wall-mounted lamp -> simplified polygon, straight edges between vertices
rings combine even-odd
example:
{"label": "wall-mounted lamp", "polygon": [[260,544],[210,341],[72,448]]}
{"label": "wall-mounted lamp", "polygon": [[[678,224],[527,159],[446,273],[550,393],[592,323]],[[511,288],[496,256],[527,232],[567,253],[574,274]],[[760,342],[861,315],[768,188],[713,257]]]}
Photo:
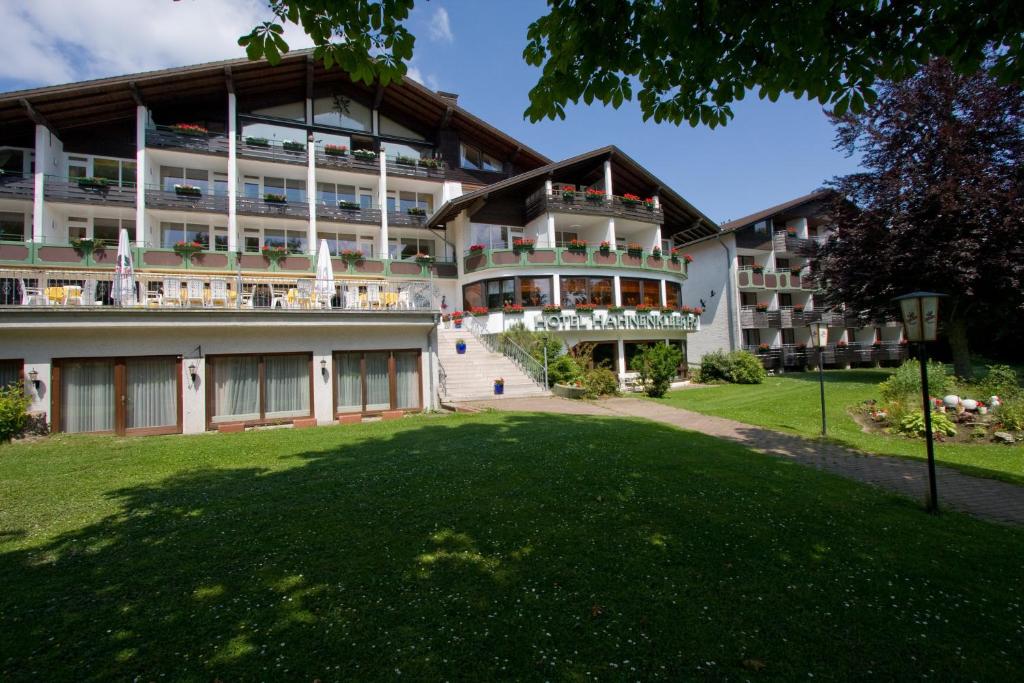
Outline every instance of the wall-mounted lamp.
{"label": "wall-mounted lamp", "polygon": [[193,385],[195,384],[198,378],[196,365],[194,363],[190,363],[187,368],[189,373],[190,378]]}
{"label": "wall-mounted lamp", "polygon": [[320,362],[321,369],[321,373],[325,381],[327,381],[329,377],[329,372],[327,366],[328,364],[326,359],[322,359]]}
{"label": "wall-mounted lamp", "polygon": [[27,373],[28,377],[32,384],[37,393],[41,384],[41,380],[39,379],[39,375],[37,370],[33,368]]}

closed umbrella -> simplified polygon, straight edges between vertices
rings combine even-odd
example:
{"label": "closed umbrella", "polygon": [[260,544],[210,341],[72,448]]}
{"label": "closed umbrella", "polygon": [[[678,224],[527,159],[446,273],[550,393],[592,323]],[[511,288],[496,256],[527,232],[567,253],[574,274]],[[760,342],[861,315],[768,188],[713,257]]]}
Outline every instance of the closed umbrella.
{"label": "closed umbrella", "polygon": [[318,300],[324,302],[326,307],[330,307],[331,300],[335,293],[335,283],[330,251],[326,240],[322,239],[319,246],[317,258],[315,290],[318,296]]}
{"label": "closed umbrella", "polygon": [[112,292],[113,300],[124,307],[136,304],[136,298],[133,257],[131,252],[129,236],[127,230],[120,231]]}

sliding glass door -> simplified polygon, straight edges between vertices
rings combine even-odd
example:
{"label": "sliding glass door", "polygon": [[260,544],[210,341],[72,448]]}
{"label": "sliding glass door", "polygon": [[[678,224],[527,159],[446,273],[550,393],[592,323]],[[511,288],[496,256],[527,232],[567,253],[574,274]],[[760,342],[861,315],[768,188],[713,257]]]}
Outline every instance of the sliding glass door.
{"label": "sliding glass door", "polygon": [[142,434],[181,433],[181,380],[180,359],[172,356],[150,357],[87,359],[56,359],[53,366],[55,392],[53,398],[54,422],[61,431],[70,433],[109,432],[120,434]]}
{"label": "sliding glass door", "polygon": [[334,357],[335,377],[335,407],[337,413],[370,413],[388,410],[418,410],[422,408],[421,354],[419,350],[396,351],[337,352]]}
{"label": "sliding glass door", "polygon": [[211,356],[207,358],[207,401],[208,423],[237,422],[257,423],[277,421],[310,416],[312,386],[310,369],[311,353],[225,356]]}

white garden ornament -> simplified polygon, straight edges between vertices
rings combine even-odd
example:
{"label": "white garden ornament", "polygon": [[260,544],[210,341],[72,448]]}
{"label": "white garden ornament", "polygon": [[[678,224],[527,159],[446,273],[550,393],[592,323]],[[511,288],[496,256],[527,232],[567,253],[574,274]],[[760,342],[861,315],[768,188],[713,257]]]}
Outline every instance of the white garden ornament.
{"label": "white garden ornament", "polygon": [[961,404],[965,410],[970,411],[974,411],[978,408],[978,404],[977,400],[973,399],[962,399]]}
{"label": "white garden ornament", "polygon": [[943,398],[944,405],[948,408],[954,408],[960,404],[960,397],[953,395],[948,395]]}

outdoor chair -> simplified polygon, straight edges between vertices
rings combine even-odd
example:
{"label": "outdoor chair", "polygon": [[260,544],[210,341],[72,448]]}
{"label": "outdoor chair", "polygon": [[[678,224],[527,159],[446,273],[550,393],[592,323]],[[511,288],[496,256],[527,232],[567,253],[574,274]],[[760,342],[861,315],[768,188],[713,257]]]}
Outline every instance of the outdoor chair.
{"label": "outdoor chair", "polygon": [[366,298],[368,307],[373,308],[380,308],[382,304],[381,297],[381,290],[380,285],[374,284],[367,285]]}
{"label": "outdoor chair", "polygon": [[206,291],[202,281],[198,279],[188,279],[186,285],[187,285],[186,294],[186,301],[189,306],[197,305],[202,306],[207,306],[205,296]]}
{"label": "outdoor chair", "polygon": [[226,281],[222,279],[212,279],[210,285],[209,302],[211,306],[221,305],[227,308],[229,301],[229,293]]}
{"label": "outdoor chair", "polygon": [[398,308],[403,309],[411,309],[410,293],[406,288],[398,292],[397,300],[397,304]]}
{"label": "outdoor chair", "polygon": [[357,309],[361,307],[359,294],[357,291],[346,288],[344,292],[344,307],[350,309]]}
{"label": "outdoor chair", "polygon": [[22,295],[21,301],[22,305],[45,305],[45,299],[43,292],[38,286],[29,286],[24,279],[19,279],[18,281]]}
{"label": "outdoor chair", "polygon": [[181,281],[177,279],[169,279],[163,281],[162,290],[157,292],[156,299],[159,305],[177,307],[182,305],[185,294],[182,290],[181,285]]}

